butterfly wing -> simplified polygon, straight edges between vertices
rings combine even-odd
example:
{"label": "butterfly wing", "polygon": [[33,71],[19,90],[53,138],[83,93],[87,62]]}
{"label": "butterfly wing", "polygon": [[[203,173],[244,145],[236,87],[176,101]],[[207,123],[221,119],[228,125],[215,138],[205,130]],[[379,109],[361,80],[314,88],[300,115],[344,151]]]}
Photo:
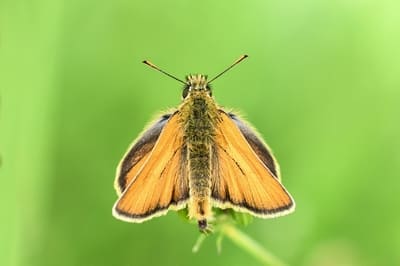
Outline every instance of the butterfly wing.
{"label": "butterfly wing", "polygon": [[[183,141],[183,135],[179,125],[179,113],[177,112],[168,118],[160,132],[159,136],[152,149],[149,153],[143,156],[139,163],[124,172],[126,177],[121,179],[131,180],[124,190],[122,188],[122,194],[114,206],[113,211],[114,216],[125,221],[137,222],[141,222],[167,213],[168,209],[173,209],[177,210],[185,207],[189,196],[188,189],[188,180],[186,152],[186,148]],[[140,169],[137,165],[141,165]]]}
{"label": "butterfly wing", "polygon": [[259,158],[271,172],[276,178],[280,179],[279,166],[273,156],[267,144],[258,137],[256,132],[243,121],[239,117],[232,113],[227,113],[230,117],[235,123],[253,150]]}
{"label": "butterfly wing", "polygon": [[123,192],[133,179],[140,168],[141,168],[148,158],[155,144],[159,137],[161,132],[169,118],[170,118],[171,114],[166,114],[159,118],[156,122],[140,135],[140,137],[136,140],[133,143],[129,148],[117,168],[115,183],[115,188],[119,196]]}
{"label": "butterfly wing", "polygon": [[[216,130],[215,141],[215,145],[213,148],[212,169],[212,199],[215,206],[221,208],[231,208],[238,211],[246,212],[259,217],[266,218],[273,217],[289,213],[294,210],[294,202],[292,198],[271,170],[266,166],[269,164],[264,162],[268,156],[259,156],[261,150],[268,150],[264,147],[259,149],[258,153],[246,138],[242,132],[245,125],[236,121],[227,113],[220,109],[220,121]],[[246,132],[248,136],[256,136],[254,132],[249,135],[250,129],[246,128]],[[255,141],[253,146],[263,142]]]}

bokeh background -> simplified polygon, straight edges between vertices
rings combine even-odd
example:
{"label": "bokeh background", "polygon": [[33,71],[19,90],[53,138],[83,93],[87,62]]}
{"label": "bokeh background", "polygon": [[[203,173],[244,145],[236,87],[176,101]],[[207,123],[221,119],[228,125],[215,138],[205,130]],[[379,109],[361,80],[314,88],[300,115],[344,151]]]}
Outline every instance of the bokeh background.
{"label": "bokeh background", "polygon": [[121,222],[111,216],[111,207],[117,198],[113,186],[115,168],[129,144],[157,112],[179,105],[182,85],[141,64],[142,59],[148,59],[181,78],[190,73],[217,74],[243,53],[250,54],[250,58],[214,82],[214,95],[219,104],[241,111],[266,139],[280,162],[284,184],[296,199],[297,209],[294,214],[274,220],[257,220],[241,229],[282,260],[291,265],[400,265],[400,152],[400,2],[387,0],[293,1],[125,1],[0,0],[0,73],[1,107],[0,119],[1,193],[0,265],[97,265],[260,265],[258,261],[225,238],[221,255],[216,254],[215,236],[210,236],[196,255],[190,251],[198,235],[197,228],[174,213],[139,225]]}

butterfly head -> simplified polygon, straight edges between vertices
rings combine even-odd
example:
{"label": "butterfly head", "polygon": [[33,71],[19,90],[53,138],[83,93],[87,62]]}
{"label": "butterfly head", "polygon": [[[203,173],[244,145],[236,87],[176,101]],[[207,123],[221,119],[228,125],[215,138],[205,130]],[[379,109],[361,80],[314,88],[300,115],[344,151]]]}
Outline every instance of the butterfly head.
{"label": "butterfly head", "polygon": [[205,94],[209,96],[212,96],[211,88],[207,80],[207,76],[205,75],[198,74],[194,75],[188,75],[186,78],[186,84],[183,91],[182,96],[185,99],[188,95],[192,95]]}

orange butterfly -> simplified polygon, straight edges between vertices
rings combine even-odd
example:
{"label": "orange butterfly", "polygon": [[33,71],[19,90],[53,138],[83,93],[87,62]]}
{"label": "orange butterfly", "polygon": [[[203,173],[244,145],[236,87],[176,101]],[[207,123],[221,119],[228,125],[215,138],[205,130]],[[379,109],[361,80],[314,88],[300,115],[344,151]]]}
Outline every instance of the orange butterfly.
{"label": "orange butterfly", "polygon": [[170,210],[188,209],[189,218],[197,220],[200,231],[207,230],[208,222],[212,217],[212,207],[224,209],[230,208],[236,211],[247,213],[263,218],[269,218],[287,214],[293,211],[295,206],[293,199],[280,182],[279,168],[268,147],[249,126],[234,114],[224,110],[216,104],[212,97],[211,82],[248,56],[244,55],[228,68],[210,81],[203,75],[188,75],[185,82],[167,73],[148,61],[144,63],[185,84],[183,91],[183,101],[176,111],[164,115],[138,138],[129,149],[118,166],[115,185],[119,198],[113,208],[113,214],[116,218],[126,221],[139,223],[165,214]]}

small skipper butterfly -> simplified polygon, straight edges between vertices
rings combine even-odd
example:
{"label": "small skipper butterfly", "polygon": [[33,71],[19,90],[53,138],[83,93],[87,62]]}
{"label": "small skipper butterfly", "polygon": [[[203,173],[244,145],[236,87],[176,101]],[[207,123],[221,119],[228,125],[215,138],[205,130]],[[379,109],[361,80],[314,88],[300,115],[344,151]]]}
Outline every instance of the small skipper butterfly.
{"label": "small skipper butterfly", "polygon": [[113,208],[113,215],[117,218],[125,221],[139,223],[165,214],[170,210],[179,210],[187,208],[189,218],[197,220],[199,230],[205,231],[212,216],[212,208],[229,209],[239,212],[248,213],[257,217],[268,218],[284,215],[294,211],[295,203],[290,195],[281,183],[278,165],[270,150],[254,130],[235,114],[227,111],[217,105],[212,97],[210,83],[247,57],[243,55],[224,71],[209,81],[205,75],[187,75],[186,82],[174,77],[148,61],[142,61],[149,66],[184,84],[181,105],[175,110],[162,116],[135,140],[122,159],[117,169],[115,187],[119,198]]}

